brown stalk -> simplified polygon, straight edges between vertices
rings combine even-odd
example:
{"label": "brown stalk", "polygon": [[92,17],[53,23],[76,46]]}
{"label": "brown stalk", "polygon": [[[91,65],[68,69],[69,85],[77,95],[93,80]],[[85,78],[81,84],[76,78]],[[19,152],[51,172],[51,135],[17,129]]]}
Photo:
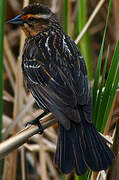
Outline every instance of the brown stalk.
{"label": "brown stalk", "polygon": [[[4,47],[8,49],[5,49],[6,55],[7,58],[10,65],[11,71],[14,74],[16,82],[17,82],[15,86],[15,83],[11,83],[14,88],[14,93],[15,95],[13,107],[13,119],[16,119],[17,115],[18,116],[22,109],[23,105],[23,95],[22,93],[23,83],[21,70],[20,66],[21,68],[21,63],[19,60],[18,63],[15,63],[15,61],[14,56],[13,56],[9,46],[7,42],[7,39],[5,39],[5,44],[7,45]],[[12,162],[13,162],[9,168],[10,174],[9,179],[14,180],[16,179],[16,175],[17,159],[17,150],[13,152],[12,151],[11,157],[12,158],[10,158]],[[14,134],[18,131],[17,126],[14,125],[13,127],[16,127],[13,130],[13,134]],[[21,51],[21,46],[23,46],[23,42],[21,39],[20,45],[20,49]],[[27,3],[28,6],[28,1],[26,1],[24,2]],[[9,132],[6,133],[9,134]],[[7,161],[7,159],[4,160]],[[14,124],[16,123],[11,123]],[[7,169],[7,164],[6,167]],[[9,74],[10,76],[10,73]]]}
{"label": "brown stalk", "polygon": [[115,27],[115,31],[114,36],[115,34],[115,40],[117,40],[119,36],[119,20],[118,22],[119,16],[119,0],[115,0],[111,2],[113,2],[113,8],[114,18],[115,24],[114,22]]}
{"label": "brown stalk", "polygon": [[[7,140],[1,143],[0,146],[0,159],[3,159],[6,155],[22,145],[32,136],[38,133],[39,132],[39,128],[36,126],[33,125],[24,129],[20,132],[14,136],[13,136]],[[45,117],[42,121],[41,119],[41,123],[44,130],[45,129],[51,126],[57,122],[55,119],[50,120],[49,122],[48,118],[46,121]]]}
{"label": "brown stalk", "polygon": [[[10,167],[10,172],[11,176],[10,174],[10,180],[15,180],[16,178],[16,173],[17,161],[17,157],[18,153],[17,149],[11,153],[11,158],[12,162],[14,162]],[[13,119],[15,119],[19,113],[19,105],[18,107],[19,101],[19,97],[18,92],[19,94],[18,89],[18,84],[16,84],[15,89],[15,98],[14,102],[13,115]],[[17,125],[13,130],[13,134],[15,134],[16,133],[18,129],[17,130]],[[18,76],[16,79],[17,81]]]}
{"label": "brown stalk", "polygon": [[78,36],[75,41],[76,44],[78,44],[78,43],[81,39],[85,33],[88,29],[94,19],[102,6],[104,4],[105,0],[100,0],[93,12],[89,18],[86,24],[79,35]]}
{"label": "brown stalk", "polygon": [[68,0],[68,35],[71,36],[72,30],[71,31],[72,27],[72,9],[71,2],[72,1]]}
{"label": "brown stalk", "polygon": [[12,123],[12,119],[8,116],[4,114],[3,117],[3,132],[5,127],[6,128]]}
{"label": "brown stalk", "polygon": [[9,44],[6,36],[4,36],[4,50],[5,56],[9,64],[11,71],[13,74],[16,79],[17,74],[16,67],[16,61],[14,55],[13,55]]}
{"label": "brown stalk", "polygon": [[53,177],[53,179],[60,180],[59,176],[56,170],[53,165],[51,158],[47,152],[46,153],[46,159],[49,170]]}
{"label": "brown stalk", "polygon": [[36,153],[34,152],[32,152],[32,154],[34,162],[34,167],[35,171],[36,179],[37,180],[39,179],[37,167],[37,160]]}
{"label": "brown stalk", "polygon": [[116,125],[116,129],[114,137],[114,142],[112,147],[112,151],[113,151],[115,155],[115,160],[114,158],[113,163],[111,167],[108,172],[106,179],[107,180],[114,180],[115,179],[115,175],[117,170],[117,165],[118,161],[117,163],[119,155],[118,153],[119,151],[119,118]]}
{"label": "brown stalk", "polygon": [[25,150],[23,146],[21,149],[21,166],[22,176],[22,180],[25,180],[26,178],[26,174],[25,161]]}
{"label": "brown stalk", "polygon": [[14,92],[15,82],[12,75],[8,62],[6,61],[6,57],[4,60],[4,66],[7,74],[10,81],[11,86]]}
{"label": "brown stalk", "polygon": [[40,161],[41,171],[42,172],[41,175],[41,180],[47,179],[47,175],[46,164],[46,160],[44,147],[43,138],[44,137],[40,136],[39,141],[40,146],[39,151],[39,157]]}
{"label": "brown stalk", "polygon": [[7,101],[14,103],[14,99],[12,95],[7,92],[5,89],[3,92],[3,101],[5,99]]}
{"label": "brown stalk", "polygon": [[8,135],[12,130],[18,122],[19,121],[22,119],[25,114],[33,104],[34,103],[34,99],[32,99],[27,103],[29,104],[26,104],[24,108],[18,115],[14,120],[12,123],[7,129],[4,133],[3,135],[3,139],[6,139]]}
{"label": "brown stalk", "polygon": [[112,117],[114,110],[114,109],[118,95],[118,92],[116,92],[113,102],[110,113],[108,118],[104,132],[105,135],[108,134],[109,129],[111,122]]}
{"label": "brown stalk", "polygon": [[[41,145],[35,144],[30,144],[26,143],[25,142],[24,147],[31,152],[39,152],[40,146]],[[45,151],[54,152],[55,152],[56,148],[52,147],[47,147],[49,146],[45,145],[44,148]],[[44,141],[44,138],[43,139]]]}

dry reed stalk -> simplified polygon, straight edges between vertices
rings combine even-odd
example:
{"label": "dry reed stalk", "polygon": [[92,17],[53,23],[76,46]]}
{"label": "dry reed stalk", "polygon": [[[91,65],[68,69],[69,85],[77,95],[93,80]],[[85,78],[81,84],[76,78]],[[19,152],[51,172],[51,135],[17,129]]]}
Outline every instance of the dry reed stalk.
{"label": "dry reed stalk", "polygon": [[53,152],[57,151],[56,150],[56,142],[55,144],[45,138],[43,138],[43,141],[47,148]]}
{"label": "dry reed stalk", "polygon": [[[29,144],[25,143],[24,146],[28,151],[33,152],[39,152],[40,146],[41,145],[37,144],[38,141],[39,139],[37,141],[33,141],[36,142],[36,144]],[[46,143],[45,138],[43,138],[43,141],[45,145],[44,148],[44,150],[48,152],[49,150],[49,152],[53,152],[53,154],[56,150],[56,144],[52,144],[49,142],[50,143]],[[35,138],[32,138],[32,142],[34,139]]]}
{"label": "dry reed stalk", "polygon": [[34,103],[34,99],[32,98],[30,102],[29,100],[29,103],[25,105],[24,109],[20,112],[16,118],[8,128],[3,135],[3,139],[7,139],[6,138],[8,135],[12,130],[18,122],[19,121],[22,119],[25,114],[33,104]]}
{"label": "dry reed stalk", "polygon": [[104,132],[104,135],[108,134],[109,129],[111,122],[112,117],[114,109],[116,103],[117,97],[119,93],[117,92],[116,92],[113,102],[110,113],[108,118]]}
{"label": "dry reed stalk", "polygon": [[34,163],[35,174],[36,176],[36,180],[39,180],[38,172],[37,167],[37,160],[36,153],[34,152],[32,152]]}
{"label": "dry reed stalk", "polygon": [[39,152],[39,148],[40,148],[39,144],[31,144],[25,143],[24,146],[28,151],[33,152]]}
{"label": "dry reed stalk", "polygon": [[98,175],[99,174],[93,171],[92,173],[91,180],[96,180]]}
{"label": "dry reed stalk", "polygon": [[17,118],[15,117],[19,115],[18,114],[23,110],[23,103],[24,105],[23,100],[24,100],[23,93],[23,77],[21,69],[21,57],[20,59],[21,55],[18,59],[17,68],[18,75],[16,80],[17,86],[17,95],[18,93],[17,98],[17,115],[14,117]]}
{"label": "dry reed stalk", "polygon": [[[6,156],[4,163],[5,161],[5,166],[4,167],[5,169],[9,169],[9,176],[8,178],[8,174],[3,173],[4,179],[8,179],[7,178],[11,180],[15,180],[16,178],[16,172],[17,158],[17,150],[15,150],[15,151],[11,153],[8,157],[8,159]],[[9,167],[7,162],[9,157],[10,161],[11,162],[12,162],[10,166]],[[10,76],[11,72],[12,71],[8,72],[8,68],[7,71],[9,78]],[[9,81],[13,83],[11,83],[11,86],[14,86],[16,84],[12,82],[12,81]],[[14,88],[14,94],[16,90],[16,85]],[[11,52],[10,51],[8,46],[7,52]],[[14,104],[16,104],[16,99],[15,97]],[[14,133],[16,131],[14,128]],[[16,67],[15,68],[16,70]]]}
{"label": "dry reed stalk", "polygon": [[22,180],[26,180],[26,174],[25,161],[25,152],[24,145],[21,149],[21,168],[22,176]]}
{"label": "dry reed stalk", "polygon": [[56,170],[53,165],[53,162],[50,157],[48,153],[46,152],[45,154],[47,163],[49,170],[50,173],[53,178],[53,179],[60,180],[60,178]]}
{"label": "dry reed stalk", "polygon": [[57,137],[56,132],[52,131],[53,128],[51,126],[49,129],[44,132],[47,137],[48,135],[48,139],[49,139],[56,144]]}
{"label": "dry reed stalk", "polygon": [[[15,100],[16,100],[14,104],[13,119],[17,119],[16,118],[19,114],[23,108],[23,102],[24,98],[22,93],[23,91],[23,78],[21,70],[21,53],[19,57],[18,56],[17,69],[17,73],[18,73],[16,78],[17,86],[16,84],[16,89],[15,93],[16,91],[15,98],[16,96]],[[17,160],[16,160],[12,169],[11,169],[13,172],[14,179],[11,180],[14,180],[16,179],[16,174]],[[25,39],[24,35],[23,34],[22,32],[21,34],[20,49],[20,53],[23,46]],[[29,2],[28,1],[24,1],[23,4],[23,8],[24,6],[24,5],[28,5]],[[17,128],[18,127],[14,128],[14,135],[17,131]],[[16,153],[16,158],[14,159],[17,159],[17,155]],[[24,174],[24,172],[21,173]],[[13,153],[14,155],[14,152]]]}
{"label": "dry reed stalk", "polygon": [[[20,66],[20,62],[19,60],[17,64],[16,65],[14,57],[11,52],[10,48],[7,42],[7,39],[5,39],[5,50],[7,58],[11,68],[11,72],[14,74],[16,82],[17,82],[15,86],[15,84],[11,79],[11,78],[10,74],[7,67],[7,71],[10,78],[12,87],[15,87],[15,92],[14,90],[15,98],[13,106],[13,119],[17,119],[16,118],[19,114],[21,111],[23,107],[23,94],[22,96],[23,89],[22,91],[23,87],[23,83],[21,70]],[[9,167],[10,174],[10,178],[11,180],[15,180],[16,179],[16,175],[17,159],[17,149],[16,151],[12,153],[11,158],[12,162],[15,162],[13,163],[12,163],[11,167]],[[13,133],[14,135],[17,131],[17,127],[15,127],[13,131]],[[21,46],[19,47],[23,46],[22,40],[21,42]],[[7,136],[9,133],[10,132],[7,132]],[[16,125],[14,122],[14,126]],[[13,128],[13,125],[12,126]],[[6,159],[5,160],[6,162]]]}
{"label": "dry reed stalk", "polygon": [[[18,75],[19,73],[17,81],[19,94],[19,110],[20,112],[23,108],[24,102],[23,104],[24,98],[23,94],[24,96],[23,78],[22,71],[22,69],[21,71],[22,57],[22,50],[24,45],[25,39],[25,33],[24,35],[23,31],[21,31],[20,42],[20,49],[19,50],[20,54],[18,58],[18,64],[17,62],[18,68]],[[28,1],[26,2],[25,0],[24,3],[23,7],[28,5]]]}
{"label": "dry reed stalk", "polygon": [[97,177],[96,180],[105,180],[106,179],[106,175],[105,171],[100,171],[102,172],[99,172]]}
{"label": "dry reed stalk", "polygon": [[30,107],[28,111],[27,113],[26,111],[26,115],[24,117],[22,122],[24,122],[21,124],[22,126],[21,130],[23,127],[24,127],[27,122],[29,122],[37,117],[44,112],[42,111],[44,110],[36,110],[35,113],[33,107]]}
{"label": "dry reed stalk", "polygon": [[[36,126],[32,125],[32,126],[27,127],[18,133],[17,135],[13,136],[0,144],[0,159],[4,158],[7,154],[11,152],[25,143],[28,139],[29,138],[38,133],[39,132],[39,128]],[[49,121],[48,119],[44,118],[41,121],[41,122],[43,129],[45,129],[51,126],[57,122],[55,119],[53,119]]]}
{"label": "dry reed stalk", "polygon": [[20,9],[20,5],[18,1],[14,1],[8,0],[9,3],[14,10],[17,11]]}
{"label": "dry reed stalk", "polygon": [[47,178],[47,173],[46,166],[46,162],[45,153],[43,140],[43,136],[40,136],[39,139],[40,148],[39,149],[39,157],[40,161],[41,171],[42,172],[41,175],[41,180],[46,180]]}
{"label": "dry reed stalk", "polygon": [[14,103],[14,99],[12,95],[10,94],[5,90],[3,92],[3,100],[4,100]]}
{"label": "dry reed stalk", "polygon": [[72,1],[68,0],[68,32],[67,32],[70,37],[72,34],[72,7],[71,2]]}
{"label": "dry reed stalk", "polygon": [[[28,151],[33,152],[39,152],[40,146],[39,144],[29,144],[25,143],[24,146]],[[44,148],[44,150],[48,152],[49,150],[49,152],[53,152],[54,153],[56,149],[57,148],[51,147],[49,147],[45,145]],[[44,139],[44,138],[43,137],[43,139]]]}
{"label": "dry reed stalk", "polygon": [[81,32],[78,36],[75,41],[76,44],[78,44],[78,43],[81,39],[85,33],[88,29],[94,19],[102,6],[104,4],[105,0],[100,0],[93,12],[89,18],[87,22]]}
{"label": "dry reed stalk", "polygon": [[6,72],[8,76],[8,78],[10,82],[11,86],[14,92],[14,88],[15,82],[14,80],[11,72],[8,64],[6,60],[6,57],[4,60],[4,65]]}
{"label": "dry reed stalk", "polygon": [[6,128],[12,123],[12,119],[6,115],[3,115],[3,130],[2,130],[3,132],[5,127]]}
{"label": "dry reed stalk", "polygon": [[[8,154],[9,153],[23,144],[28,140],[28,138],[38,133],[39,132],[39,128],[36,126],[32,125],[32,126],[26,128],[17,134],[18,135],[13,136],[7,140],[0,144],[0,159],[4,158],[6,154]],[[51,119],[47,117],[48,118],[43,117],[45,118],[42,118],[41,122],[43,129],[45,129],[51,126],[57,122],[55,119]],[[107,140],[107,137],[104,139]],[[48,147],[50,145],[49,143]],[[48,120],[50,119],[50,121]]]}
{"label": "dry reed stalk", "polygon": [[57,0],[52,0],[51,6],[51,10],[55,13],[56,13],[57,5]]}
{"label": "dry reed stalk", "polygon": [[117,163],[119,155],[119,118],[116,124],[116,128],[115,131],[116,129],[114,137],[114,142],[112,147],[112,151],[113,151],[115,155],[115,160],[114,158],[113,163],[109,170],[107,174],[106,180],[114,180],[115,178],[115,171],[117,171],[118,173],[117,167]]}
{"label": "dry reed stalk", "polygon": [[12,180],[16,180],[17,171],[16,173],[17,167],[17,162],[18,154],[18,150],[16,149],[15,151],[11,153],[11,159],[12,163],[10,169],[10,178],[8,179]]}
{"label": "dry reed stalk", "polygon": [[[17,150],[16,150],[12,152],[11,155],[12,162],[15,162],[11,164],[13,165],[10,167],[10,171],[11,177],[10,175],[11,179],[9,180],[16,180],[16,176],[17,162],[17,152],[18,154]],[[15,98],[13,110],[13,118],[14,120],[17,116],[19,112],[18,102],[19,102],[18,88],[18,84],[16,82],[15,91]],[[13,133],[14,135],[17,131],[17,125],[13,130],[12,134]],[[17,81],[17,78],[16,79]]]}
{"label": "dry reed stalk", "polygon": [[2,180],[11,180],[11,167],[13,163],[12,159],[11,155],[12,156],[11,152],[5,159],[4,164],[3,173]]}
{"label": "dry reed stalk", "polygon": [[12,52],[9,44],[6,36],[4,36],[4,53],[9,65],[9,66],[11,70],[11,74],[12,72],[15,78],[15,80],[17,75],[16,66],[16,61],[14,56]]}
{"label": "dry reed stalk", "polygon": [[114,36],[115,34],[115,40],[117,40],[119,36],[119,20],[118,22],[119,16],[119,0],[115,0],[111,2],[113,2],[113,9],[115,24],[114,22],[115,26],[115,31]]}
{"label": "dry reed stalk", "polygon": [[108,144],[113,145],[113,139],[112,141],[113,138],[109,136],[105,136],[105,135],[99,132],[100,134]]}

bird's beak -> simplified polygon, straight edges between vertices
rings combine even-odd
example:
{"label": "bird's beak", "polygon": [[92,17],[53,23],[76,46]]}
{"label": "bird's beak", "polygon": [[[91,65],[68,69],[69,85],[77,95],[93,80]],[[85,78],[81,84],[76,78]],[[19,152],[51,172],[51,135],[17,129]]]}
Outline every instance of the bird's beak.
{"label": "bird's beak", "polygon": [[26,22],[21,18],[23,16],[21,14],[12,19],[6,22],[9,23],[22,25]]}

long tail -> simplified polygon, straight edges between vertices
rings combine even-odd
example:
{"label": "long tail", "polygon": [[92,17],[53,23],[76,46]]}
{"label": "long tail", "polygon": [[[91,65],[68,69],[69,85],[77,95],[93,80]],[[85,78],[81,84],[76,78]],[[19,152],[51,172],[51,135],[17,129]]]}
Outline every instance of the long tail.
{"label": "long tail", "polygon": [[112,152],[106,144],[101,136],[93,125],[85,121],[84,122],[80,122],[80,124],[77,124],[73,122],[71,122],[71,128],[69,131],[65,130],[63,126],[59,124],[59,133],[57,147],[55,159],[55,162],[59,169],[65,174],[69,173],[74,170],[78,175],[82,175],[83,174],[87,171],[88,167],[94,171],[106,170],[109,166],[111,166],[114,156]]}

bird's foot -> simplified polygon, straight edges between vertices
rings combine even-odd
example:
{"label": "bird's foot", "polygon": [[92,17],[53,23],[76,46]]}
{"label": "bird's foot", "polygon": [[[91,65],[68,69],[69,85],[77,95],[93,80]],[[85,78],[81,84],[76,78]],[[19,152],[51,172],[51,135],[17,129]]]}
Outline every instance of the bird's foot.
{"label": "bird's foot", "polygon": [[39,134],[42,134],[43,132],[43,128],[40,122],[40,119],[37,118],[29,122],[27,122],[25,126],[33,125],[37,125],[39,129]]}
{"label": "bird's foot", "polygon": [[35,119],[31,121],[26,123],[26,126],[31,125],[37,125],[39,128],[39,134],[42,134],[43,132],[43,128],[40,122],[40,119],[44,117],[44,116],[48,114],[48,112],[46,111],[44,112],[39,116]]}

